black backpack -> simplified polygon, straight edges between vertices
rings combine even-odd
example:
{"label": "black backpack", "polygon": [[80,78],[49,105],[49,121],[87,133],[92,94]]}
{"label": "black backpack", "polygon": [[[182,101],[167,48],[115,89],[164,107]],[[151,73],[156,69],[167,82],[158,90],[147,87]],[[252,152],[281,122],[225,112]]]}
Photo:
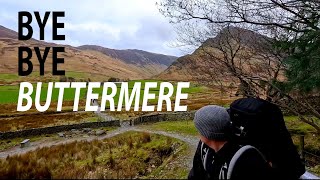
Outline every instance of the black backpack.
{"label": "black backpack", "polygon": [[[238,179],[271,179],[272,177],[270,174],[270,167],[262,153],[254,147],[250,145],[246,145],[244,146],[240,146],[229,158],[229,154],[224,153],[226,161],[222,165],[220,169],[218,178],[222,180],[231,179],[237,180]],[[206,172],[207,170],[206,168],[208,163],[214,163],[214,158],[212,159],[208,158],[208,153],[209,155],[210,148],[204,143],[200,141],[200,154],[202,166]],[[210,173],[206,174],[208,179],[212,179],[209,174]],[[232,146],[231,152],[235,150]]]}
{"label": "black backpack", "polygon": [[305,168],[293,143],[290,135],[285,125],[282,112],[278,106],[262,99],[252,98],[243,98],[235,101],[230,105],[229,111],[233,129],[235,137],[233,139],[238,143],[242,145],[250,145],[255,147],[264,155],[266,160],[271,164],[274,177],[281,179],[297,179],[305,172]]}

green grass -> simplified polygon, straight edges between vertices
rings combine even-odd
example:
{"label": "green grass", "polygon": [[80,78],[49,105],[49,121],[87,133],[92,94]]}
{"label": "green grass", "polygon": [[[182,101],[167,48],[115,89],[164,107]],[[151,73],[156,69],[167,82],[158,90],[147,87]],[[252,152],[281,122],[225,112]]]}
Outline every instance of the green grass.
{"label": "green grass", "polygon": [[189,120],[187,121],[165,121],[154,123],[155,124],[145,125],[149,128],[156,130],[166,131],[171,132],[178,133],[195,136],[199,134],[198,133],[193,123],[193,121]]}
{"label": "green grass", "polygon": [[19,76],[18,73],[14,74],[4,73],[0,73],[0,82],[6,83],[10,83],[20,81],[29,81],[33,82],[45,79],[45,81],[48,81],[50,78],[50,81],[57,81],[59,79],[58,76],[52,76],[52,73],[48,72],[45,72],[45,75],[43,76],[38,75],[40,74],[39,71],[33,71],[30,75],[26,76]]}
{"label": "green grass", "polygon": [[202,93],[207,91],[210,90],[210,89],[204,86],[195,86],[191,84],[190,83],[190,87],[185,89],[182,89],[182,93],[186,93],[190,94],[195,93]]}
{"label": "green grass", "polygon": [[306,168],[313,173],[314,173],[318,176],[320,176],[320,165],[318,165],[314,166],[316,167]]}
{"label": "green grass", "polygon": [[[15,86],[0,86],[0,102],[1,104],[16,103],[18,102],[19,92],[19,86],[17,85],[13,85]],[[64,100],[74,100],[74,89],[70,88],[64,90]],[[40,99],[42,102],[46,100],[48,84],[44,83],[42,85],[42,89],[40,97]],[[59,90],[60,89],[53,88],[51,101],[53,102],[58,100]],[[33,92],[31,96],[31,97],[34,101],[35,98],[36,90],[36,84],[33,84]],[[82,91],[81,96],[82,97],[84,97],[84,91]]]}
{"label": "green grass", "polygon": [[[49,139],[51,141],[60,139],[62,138],[58,137],[56,133],[55,134],[51,134],[36,136],[32,136],[21,138],[8,139],[4,140],[0,140],[0,151],[2,151],[16,146],[20,145],[21,142],[25,139],[30,139],[30,141],[31,143],[45,139]],[[99,128],[93,128],[93,130],[104,130],[108,132],[112,131],[118,128],[119,127],[103,127]],[[87,133],[83,133],[84,136]]]}
{"label": "green grass", "polygon": [[1,151],[11,148],[15,146],[20,145],[21,142],[25,139],[30,139],[31,142],[33,142],[41,140],[45,138],[50,138],[52,139],[50,140],[54,140],[51,138],[53,138],[58,136],[55,134],[51,134],[49,135],[33,136],[32,137],[18,138],[7,140],[0,140],[0,151]]}
{"label": "green grass", "polygon": [[[19,86],[17,85],[12,85],[14,86],[7,85],[9,86],[0,86],[0,104],[2,104],[17,103],[18,99],[19,91]],[[145,83],[148,82],[158,82],[158,87],[156,88],[151,88],[149,92],[155,94],[156,98],[152,100],[149,100],[150,103],[156,103],[159,95],[159,90],[160,82],[162,81],[148,80],[137,80],[135,81],[129,81],[128,84],[129,94],[131,94],[132,90],[133,87],[135,82],[141,82],[140,99],[140,104],[141,104],[144,92]],[[192,86],[192,84],[190,88],[183,89],[182,93],[198,93],[203,92],[207,90],[207,88],[199,86]],[[64,100],[73,101],[75,93],[75,89],[71,88],[66,88],[64,92]],[[42,89],[40,97],[40,99],[43,103],[46,99],[47,95],[48,84],[47,83],[43,83],[42,85]],[[55,103],[58,99],[59,91],[59,89],[53,88],[52,96],[51,101]],[[120,86],[118,85],[117,89],[117,93],[114,97],[115,104],[117,105],[117,103],[119,99],[120,91]],[[102,90],[103,92],[103,87],[99,87],[101,88],[94,88],[93,91],[95,93],[99,93],[99,99],[101,98]],[[80,99],[85,99],[86,89],[82,89],[80,95]],[[36,84],[33,84],[33,92],[31,96],[34,101],[35,98],[36,88]],[[174,85],[174,91],[173,95],[175,95],[176,91],[176,85]],[[108,89],[108,94],[110,94],[112,89]],[[169,90],[165,89],[165,93],[169,92],[167,91]],[[109,106],[107,102],[107,107]]]}
{"label": "green grass", "polygon": [[[156,177],[158,179],[186,179],[188,176],[190,169],[186,168],[184,165],[185,162],[181,162],[181,161],[185,161],[184,157],[186,157],[190,156],[190,151],[188,148],[187,144],[183,144],[180,148],[178,148],[176,152],[165,161],[163,163],[160,167],[155,170],[149,175],[145,178],[150,179],[152,179]],[[173,163],[174,161],[174,165],[172,165]]]}
{"label": "green grass", "polygon": [[[197,135],[197,132],[192,121],[188,121],[164,121],[148,125],[147,126],[153,129],[157,130],[161,130],[186,134],[191,135]],[[287,127],[290,132],[295,135],[305,134],[309,134],[313,132],[315,132],[313,127],[309,125],[298,120],[298,117],[294,116],[285,116],[284,118]]]}
{"label": "green grass", "polygon": [[11,82],[12,81],[17,80],[21,77],[17,74],[14,74],[0,73],[0,81]]}
{"label": "green grass", "polygon": [[308,134],[313,132],[316,130],[313,127],[308,124],[305,123],[299,120],[297,116],[286,116],[284,117],[286,125],[289,131],[293,134],[299,134],[303,135],[304,134]]}
{"label": "green grass", "polygon": [[[320,140],[318,136],[314,136],[315,130],[309,125],[302,122],[298,120],[298,117],[294,116],[287,116],[285,117],[284,117],[287,128],[292,135],[293,139],[296,144],[298,144],[298,140],[299,135],[305,135],[306,147],[308,149],[314,152],[320,153]],[[163,121],[148,125],[144,125],[151,129],[158,130],[167,131],[171,132],[180,133],[188,135],[197,135],[198,133],[192,121],[191,120],[189,121]]]}
{"label": "green grass", "polygon": [[18,99],[18,97],[19,91],[18,86],[0,86],[0,103],[17,103]]}
{"label": "green grass", "polygon": [[[286,116],[285,119],[286,125],[290,133],[291,133],[294,144],[298,147],[300,143],[300,137],[304,135],[305,149],[305,150],[309,152],[317,155],[320,156],[320,138],[318,134],[317,136],[315,129],[311,126],[297,119],[299,118],[295,116]],[[313,167],[309,170],[311,171],[319,175],[320,175],[320,166],[316,166],[318,167]]]}
{"label": "green grass", "polygon": [[99,121],[99,117],[95,116],[93,117],[84,118],[82,121],[85,122],[95,122]]}
{"label": "green grass", "polygon": [[[41,77],[39,71],[33,71],[30,75],[26,76],[19,76],[18,73],[13,74],[11,73],[0,73],[0,82],[7,83],[15,82],[20,81],[25,81],[34,82],[43,80],[45,78],[46,80],[44,81],[50,81],[55,82],[59,80],[59,76],[53,76],[51,72],[45,72],[45,75]],[[91,73],[87,73],[71,71],[66,71],[66,72],[65,76],[74,78],[76,81],[83,80],[88,80],[89,77],[92,81],[99,80],[99,81],[108,80],[108,77],[104,76],[106,75]]]}
{"label": "green grass", "polygon": [[[305,150],[311,153],[315,154],[319,156],[320,154],[320,138],[315,132],[314,128],[309,125],[298,120],[298,117],[294,116],[287,116],[285,117],[284,117],[287,128],[291,134],[292,138],[293,141],[297,148],[300,142],[300,135],[304,135],[305,146]],[[191,120],[189,121],[167,121],[159,122],[152,124],[146,125],[144,125],[153,130],[158,130],[171,132],[194,136],[198,134],[196,129],[192,121]],[[320,167],[319,165],[314,167],[309,167],[309,170],[314,173],[318,175],[320,175]]]}
{"label": "green grass", "polygon": [[88,79],[86,78],[90,77],[89,73],[76,72],[72,71],[66,71],[65,76],[68,77],[72,77],[77,79],[78,78],[83,78]]}

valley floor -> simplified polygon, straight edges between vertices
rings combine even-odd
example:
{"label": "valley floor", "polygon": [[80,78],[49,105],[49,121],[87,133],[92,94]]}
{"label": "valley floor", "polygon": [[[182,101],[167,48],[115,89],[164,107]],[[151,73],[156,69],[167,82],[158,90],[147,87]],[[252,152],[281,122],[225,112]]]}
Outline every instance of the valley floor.
{"label": "valley floor", "polygon": [[[4,160],[7,156],[20,155],[45,147],[50,147],[59,145],[63,144],[67,144],[78,141],[86,141],[91,142],[95,140],[102,140],[114,137],[121,134],[131,131],[148,133],[153,134],[157,134],[177,139],[183,141],[187,146],[166,161],[159,167],[150,174],[147,178],[164,178],[168,179],[186,178],[190,169],[192,165],[192,161],[194,153],[196,149],[199,139],[197,135],[196,131],[193,125],[192,121],[176,121],[174,122],[162,122],[151,124],[135,126],[123,127],[111,129],[105,135],[99,136],[88,136],[80,134],[80,135],[73,137],[66,138],[52,137],[46,137],[42,139],[36,140],[32,142],[30,147],[20,148],[18,145],[4,150],[0,151],[0,158]],[[315,167],[310,169],[313,173],[317,173],[317,167]]]}
{"label": "valley floor", "polygon": [[100,136],[85,137],[79,136],[71,138],[52,138],[48,137],[31,143],[30,147],[21,148],[17,145],[11,148],[4,150],[0,152],[0,159],[4,159],[9,156],[20,155],[46,147],[50,147],[59,145],[63,144],[67,144],[78,141],[82,141],[84,140],[90,142],[96,140],[103,140],[107,138],[111,138],[120,134],[130,131],[145,132],[149,133],[162,135],[180,140],[186,143],[186,148],[181,151],[177,153],[178,154],[165,162],[154,172],[149,175],[149,178],[168,178],[172,179],[181,178],[186,178],[189,171],[192,165],[192,161],[194,152],[198,142],[198,138],[195,136],[182,134],[178,132],[168,132],[159,130],[155,130],[151,127],[145,126],[134,126],[132,127],[123,127],[109,131],[106,135]]}

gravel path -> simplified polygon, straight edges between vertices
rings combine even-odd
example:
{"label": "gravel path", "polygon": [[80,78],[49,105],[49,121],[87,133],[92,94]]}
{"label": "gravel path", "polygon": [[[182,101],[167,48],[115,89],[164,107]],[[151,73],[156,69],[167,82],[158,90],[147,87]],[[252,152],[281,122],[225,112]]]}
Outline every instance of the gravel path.
{"label": "gravel path", "polygon": [[144,126],[143,128],[139,127],[134,129],[136,131],[145,132],[163,135],[166,136],[178,139],[188,144],[188,151],[187,155],[179,157],[176,162],[173,163],[176,164],[180,164],[180,166],[185,167],[189,169],[191,169],[192,165],[193,157],[197,147],[199,140],[197,137],[193,136],[186,135],[182,134],[169,132],[163,131],[148,130],[147,127]]}
{"label": "gravel path", "polygon": [[133,129],[133,127],[126,127],[122,128],[119,128],[115,130],[109,132],[105,135],[100,136],[78,137],[66,139],[62,139],[50,141],[49,142],[42,140],[34,142],[31,142],[31,144],[29,147],[21,148],[18,146],[16,146],[7,150],[0,152],[0,158],[6,158],[9,154],[10,156],[14,155],[27,153],[27,152],[36,150],[38,148],[54,146],[54,145],[67,144],[76,141],[81,141],[83,140],[90,141],[98,139],[98,140],[112,137],[117,135],[128,131]]}
{"label": "gravel path", "polygon": [[[147,125],[142,127],[136,126],[129,126],[127,127],[122,127],[115,130],[109,132],[105,135],[101,136],[77,137],[68,139],[63,139],[55,140],[47,142],[46,140],[42,140],[34,142],[31,142],[31,145],[29,147],[21,148],[17,146],[7,150],[0,152],[0,159],[6,158],[9,154],[10,156],[14,155],[23,154],[28,152],[33,151],[39,148],[70,143],[76,141],[80,141],[84,140],[86,141],[101,140],[106,138],[110,138],[119,134],[129,131],[147,132],[150,133],[158,134],[178,139],[188,144],[188,149],[186,154],[179,156],[173,161],[166,166],[187,168],[188,171],[192,166],[192,162],[194,153],[198,144],[199,140],[197,137],[193,136],[176,133],[164,131],[150,130]],[[320,177],[315,176],[307,171],[300,179],[317,179]]]}
{"label": "gravel path", "polygon": [[148,130],[147,126],[142,127],[136,126],[130,126],[128,127],[122,127],[115,130],[109,132],[108,131],[106,135],[100,136],[78,137],[67,139],[60,139],[48,142],[44,140],[37,141],[35,142],[31,142],[31,144],[29,147],[21,148],[18,146],[16,146],[10,149],[0,152],[0,158],[6,158],[8,155],[13,156],[11,155],[23,154],[32,151],[36,150],[37,148],[48,147],[56,145],[58,145],[70,143],[75,141],[79,141],[86,140],[86,141],[101,140],[106,138],[110,138],[119,134],[129,131],[147,132],[150,133],[158,134],[178,139],[187,143],[189,148],[188,149],[188,155],[182,158],[183,160],[184,167],[186,167],[191,168],[193,155],[195,151],[198,141],[199,141],[197,137],[193,136],[184,135],[176,133],[161,131]]}

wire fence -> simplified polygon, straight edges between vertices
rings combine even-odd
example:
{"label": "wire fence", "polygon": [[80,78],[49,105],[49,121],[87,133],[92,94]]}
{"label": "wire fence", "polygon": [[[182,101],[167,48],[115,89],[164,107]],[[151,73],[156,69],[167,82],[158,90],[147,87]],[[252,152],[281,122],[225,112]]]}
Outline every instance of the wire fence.
{"label": "wire fence", "polygon": [[313,167],[317,165],[320,165],[320,156],[317,155],[307,151],[304,151],[305,162],[306,166],[311,167]]}
{"label": "wire fence", "polygon": [[299,146],[299,151],[301,159],[304,161],[306,166],[309,167],[313,167],[317,165],[320,165],[320,156],[311,152],[310,152],[306,150],[305,149],[305,143],[304,138],[305,138],[302,134],[299,139],[300,139]]}

